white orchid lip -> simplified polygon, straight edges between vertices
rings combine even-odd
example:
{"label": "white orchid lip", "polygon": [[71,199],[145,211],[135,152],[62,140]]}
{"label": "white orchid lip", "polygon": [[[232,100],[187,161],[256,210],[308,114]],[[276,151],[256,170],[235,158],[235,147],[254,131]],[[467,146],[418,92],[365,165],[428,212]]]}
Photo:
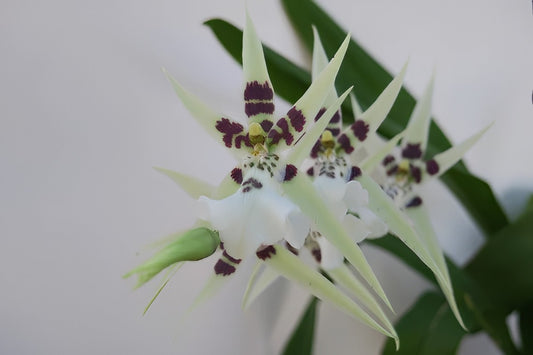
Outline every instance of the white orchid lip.
{"label": "white orchid lip", "polygon": [[199,201],[205,205],[208,211],[208,219],[214,229],[218,230],[220,238],[228,254],[235,258],[242,259],[255,253],[261,246],[274,244],[284,239],[294,248],[301,248],[307,235],[310,224],[310,220],[300,212],[298,207],[281,195],[273,177],[274,172],[269,171],[272,165],[256,160],[247,162],[247,173],[243,176],[241,186],[237,192],[223,200],[215,200],[204,197],[200,197]]}

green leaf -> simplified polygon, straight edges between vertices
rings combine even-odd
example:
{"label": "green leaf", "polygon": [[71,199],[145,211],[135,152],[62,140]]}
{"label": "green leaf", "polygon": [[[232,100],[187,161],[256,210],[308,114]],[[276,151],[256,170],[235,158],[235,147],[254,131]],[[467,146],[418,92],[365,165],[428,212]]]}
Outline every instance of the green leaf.
{"label": "green leaf", "polygon": [[[356,84],[357,91],[355,93],[363,109],[369,107],[376,98],[392,79],[391,75],[353,39],[347,52],[344,63],[339,72],[337,83],[337,88],[341,91],[350,86]],[[487,184],[478,178],[470,175],[468,179],[458,176],[462,181],[457,181],[457,174],[445,174],[447,178],[442,180],[448,185],[453,184],[452,191],[468,210],[479,225],[488,235],[504,227],[508,222],[504,213]],[[346,32],[334,22],[330,16],[326,13],[315,3],[309,0],[282,0],[285,10],[291,21],[307,48],[311,51],[313,44],[313,38],[311,25],[315,25],[320,35],[327,54],[331,56],[340,42],[344,39]],[[415,100],[407,90],[402,89],[388,119],[381,125],[379,132],[386,137],[390,138],[397,134],[405,127],[415,104]],[[449,148],[451,144],[437,124],[433,120],[430,129],[427,153],[432,156]],[[454,172],[469,173],[464,164],[460,163],[450,170]],[[464,180],[468,181],[468,186],[464,185]],[[347,113],[344,117],[353,117]],[[487,203],[482,204],[480,200]]]}
{"label": "green leaf", "polygon": [[522,352],[525,354],[533,354],[533,302],[522,309],[520,311],[520,315],[519,322],[520,332],[522,343]]}
{"label": "green leaf", "polygon": [[460,327],[442,295],[436,293],[428,292],[421,296],[414,305],[399,321],[396,326],[402,344],[398,352],[395,351],[393,342],[387,341],[382,354],[389,355],[409,355],[413,354],[422,355],[454,355],[462,339],[466,332]]}
{"label": "green leaf", "polygon": [[293,332],[283,351],[283,355],[303,355],[312,354],[316,313],[317,304],[319,300],[315,297],[313,297],[306,309],[299,323]]}
{"label": "green leaf", "polygon": [[513,223],[503,229],[487,242],[471,262],[466,269],[491,296],[499,303],[507,306],[509,311],[516,309],[533,302],[533,277],[530,276],[533,269],[533,209],[529,204],[525,212]]}

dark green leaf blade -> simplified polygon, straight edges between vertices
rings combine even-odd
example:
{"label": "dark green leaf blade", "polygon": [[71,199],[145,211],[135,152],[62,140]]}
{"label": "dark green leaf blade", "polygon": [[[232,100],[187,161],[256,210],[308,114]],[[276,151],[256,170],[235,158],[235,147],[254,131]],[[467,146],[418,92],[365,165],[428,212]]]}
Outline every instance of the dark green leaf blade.
{"label": "dark green leaf blade", "polygon": [[397,324],[396,329],[400,338],[401,345],[399,351],[396,353],[394,342],[387,341],[382,354],[387,355],[409,355],[413,354],[426,355],[454,355],[463,337],[466,333],[459,325],[455,319],[443,296],[432,292],[428,292],[421,296],[410,310],[404,314]]}
{"label": "dark green leaf blade", "polygon": [[525,354],[533,354],[533,302],[520,310],[520,315],[519,322],[520,332],[522,343],[522,352]]}
{"label": "dark green leaf blade", "polygon": [[[458,163],[450,172],[444,176],[443,180],[462,203],[486,234],[491,235],[508,224],[506,215],[494,196],[490,187],[482,180],[468,173],[464,164]],[[355,93],[362,107],[367,108],[392,79],[391,75],[359,45],[353,39],[347,52],[344,63],[339,72],[337,83],[338,89],[342,91],[353,84],[358,85]],[[324,47],[330,58],[346,35],[345,31],[335,23],[331,17],[312,1],[308,0],[282,0],[286,12],[298,33],[309,50],[312,49],[313,42],[311,24],[316,27],[321,36]],[[400,132],[405,126],[415,104],[415,100],[407,90],[402,89],[394,106],[389,115],[380,128],[379,132],[386,137],[390,138]],[[450,143],[440,128],[433,121],[430,127],[427,155],[431,156],[450,147]]]}
{"label": "dark green leaf blade", "polygon": [[283,355],[311,355],[313,347],[314,333],[316,314],[316,310],[318,299],[313,297],[300,321],[291,336],[283,351]]}

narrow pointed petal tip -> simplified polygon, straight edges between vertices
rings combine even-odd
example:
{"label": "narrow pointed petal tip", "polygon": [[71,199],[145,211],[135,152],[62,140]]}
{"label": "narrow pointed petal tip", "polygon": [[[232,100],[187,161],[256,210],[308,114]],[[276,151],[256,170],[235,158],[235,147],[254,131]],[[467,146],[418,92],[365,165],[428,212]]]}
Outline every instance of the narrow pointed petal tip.
{"label": "narrow pointed petal tip", "polygon": [[416,104],[410,117],[406,132],[402,146],[408,143],[413,144],[420,144],[420,150],[425,151],[427,144],[431,114],[432,100],[434,85],[434,73],[425,89],[421,99]]}
{"label": "narrow pointed petal tip", "polygon": [[325,277],[315,270],[311,268],[291,253],[278,245],[273,246],[275,253],[271,253],[269,257],[264,260],[267,265],[286,278],[298,284],[308,290],[311,294],[324,301],[329,302],[336,307],[381,333],[393,338],[397,340],[397,335],[391,333],[380,325],[365,311],[341,291]]}
{"label": "narrow pointed petal tip", "polygon": [[198,199],[200,196],[204,196],[211,197],[216,188],[207,183],[200,180],[200,179],[181,173],[167,169],[159,167],[153,167],[153,169],[162,174],[168,177],[184,190],[190,196],[194,199]]}
{"label": "narrow pointed petal tip", "polygon": [[194,261],[203,259],[214,253],[220,244],[218,233],[209,229],[204,227],[200,227],[187,231],[158,252],[145,262],[124,275],[123,278],[128,278],[134,274],[138,276],[137,288],[149,281],[161,271],[174,264],[185,261]]}

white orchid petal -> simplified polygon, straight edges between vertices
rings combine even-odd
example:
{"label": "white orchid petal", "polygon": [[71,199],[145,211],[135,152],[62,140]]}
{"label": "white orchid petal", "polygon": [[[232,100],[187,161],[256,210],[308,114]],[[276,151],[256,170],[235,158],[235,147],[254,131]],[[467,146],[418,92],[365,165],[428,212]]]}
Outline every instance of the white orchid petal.
{"label": "white orchid petal", "polygon": [[394,103],[400,91],[407,68],[407,62],[402,68],[399,74],[392,80],[375,101],[359,118],[369,124],[369,132],[370,134],[376,131],[388,114]]}
{"label": "white orchid petal", "polygon": [[308,158],[312,148],[325,130],[334,114],[339,110],[343,102],[353,87],[350,87],[337,99],[334,102],[313,126],[307,130],[305,135],[295,144],[289,152],[286,161],[298,167],[302,164],[305,159]]}
{"label": "white orchid petal", "polygon": [[362,186],[358,181],[353,180],[346,183],[346,190],[343,199],[347,206],[351,210],[357,210],[364,207],[368,205],[369,197],[368,193]]}
{"label": "white orchid petal", "polygon": [[436,162],[438,167],[438,172],[430,177],[434,178],[441,175],[458,162],[464,155],[484,134],[492,125],[492,123],[479,132],[475,134],[461,143],[450,148],[444,152],[434,156],[432,160]]}
{"label": "white orchid petal", "polygon": [[348,297],[344,294],[333,284],[318,272],[309,267],[298,258],[282,247],[274,246],[276,253],[270,255],[270,257],[264,260],[267,265],[286,278],[299,284],[319,299],[332,303],[336,307],[385,335],[396,338],[395,335],[385,329],[381,326],[366,312]]}
{"label": "white orchid petal", "polygon": [[240,185],[237,183],[235,181],[232,177],[230,172],[230,174],[227,174],[219,185],[214,192],[212,196],[208,196],[208,197],[216,199],[222,199],[227,197],[231,195],[237,191],[239,189]]}
{"label": "white orchid petal", "polygon": [[360,219],[350,214],[344,216],[342,223],[345,229],[354,242],[355,243],[359,243],[365,239],[370,233],[370,231],[366,224]]}
{"label": "white orchid petal", "polygon": [[[398,143],[401,138],[402,138],[405,131],[403,131],[398,134],[392,138],[385,144],[376,152],[372,155],[368,157],[362,162],[360,166],[362,170],[366,172],[370,172],[374,170],[378,165],[382,163],[383,159],[390,153],[391,153]],[[365,141],[363,144],[367,142]]]}
{"label": "white orchid petal", "polygon": [[377,301],[372,294],[355,276],[348,267],[348,266],[344,264],[334,270],[328,270],[328,273],[336,283],[345,288],[361,301],[361,303],[379,319],[389,332],[397,337],[394,327],[389,319],[386,315]]}
{"label": "white orchid petal", "polygon": [[[296,142],[305,133],[308,126],[314,119],[322,105],[332,86],[334,86],[335,79],[349,44],[350,38],[349,34],[339,48],[337,52],[327,66],[312,83],[311,85],[303,95],[294,105],[289,111],[286,116],[279,120],[273,128],[269,131],[267,143],[274,146],[276,151],[283,149],[287,146],[287,140],[282,138],[281,130],[278,124],[283,120],[288,126],[288,133],[293,137],[293,141]],[[292,114],[296,120],[291,119]]]}
{"label": "white orchid petal", "polygon": [[331,243],[339,249],[348,260],[358,271],[390,308],[390,304],[380,284],[360,248],[351,239],[347,234],[337,217],[331,213],[323,202],[310,180],[305,176],[298,174],[290,181],[286,182],[281,185],[285,193],[293,202],[299,206],[303,213],[310,217],[316,225],[318,230],[321,234],[329,239]]}
{"label": "white orchid petal", "polygon": [[434,83],[434,77],[433,75],[425,90],[420,100],[416,104],[410,117],[407,127],[405,131],[405,135],[403,139],[402,146],[408,143],[413,144],[420,144],[421,151],[424,152],[426,148],[430,122],[431,120],[431,105]]}
{"label": "white orchid petal", "polygon": [[[319,75],[326,67],[329,61],[322,44],[318,33],[315,26],[312,26],[314,41],[312,59],[312,78],[313,80],[317,79]],[[324,106],[327,107],[333,104],[337,98],[337,92],[334,85],[332,85],[329,93],[324,102]]]}
{"label": "white orchid petal", "polygon": [[215,191],[215,187],[195,177],[185,174],[181,173],[171,170],[158,167],[154,167],[155,170],[165,175],[171,179],[194,199],[198,199],[201,195],[211,197]]}
{"label": "white orchid petal", "polygon": [[371,197],[368,207],[387,224],[391,232],[403,241],[437,276],[442,277],[441,272],[427,250],[425,244],[420,239],[417,233],[411,225],[403,212],[398,208],[394,202],[382,189],[382,188],[369,177],[364,174],[357,179],[368,192]]}
{"label": "white orchid petal", "polygon": [[247,310],[251,304],[255,301],[255,299],[265,291],[280,275],[275,271],[271,268],[267,267],[260,273],[260,267],[263,266],[263,262],[258,262],[256,269],[254,269],[252,276],[249,281],[242,302],[242,309]]}
{"label": "white orchid petal", "polygon": [[375,214],[368,208],[364,207],[365,208],[360,208],[354,211],[364,223],[369,230],[369,235],[365,237],[370,239],[377,238],[384,236],[388,232],[388,228],[385,222],[384,222]]}
{"label": "white orchid petal", "polygon": [[443,292],[447,299],[451,309],[463,329],[467,330],[465,326],[460,313],[454,296],[453,289],[447,266],[444,257],[443,253],[438,243],[438,240],[433,228],[428,214],[423,205],[406,209],[406,213],[413,223],[418,233],[426,244],[428,250],[441,271],[442,277],[436,277]]}
{"label": "white orchid petal", "polygon": [[315,239],[318,244],[320,248],[320,262],[321,268],[327,271],[338,267],[343,264],[344,260],[344,256],[328,239],[323,236],[320,236]]}

